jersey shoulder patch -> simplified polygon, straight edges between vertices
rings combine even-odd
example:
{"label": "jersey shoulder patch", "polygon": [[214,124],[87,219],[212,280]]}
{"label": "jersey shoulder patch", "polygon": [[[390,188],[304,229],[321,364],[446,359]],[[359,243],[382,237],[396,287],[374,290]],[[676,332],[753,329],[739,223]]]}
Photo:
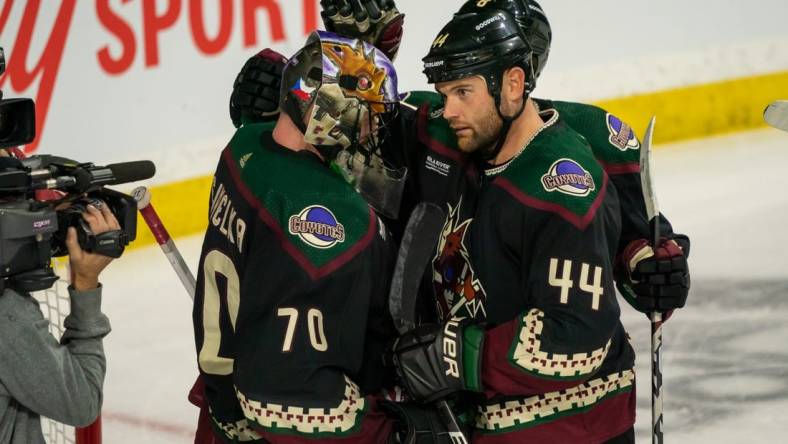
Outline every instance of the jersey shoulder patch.
{"label": "jersey shoulder patch", "polygon": [[283,248],[314,278],[321,277],[349,260],[373,239],[377,229],[376,217],[364,200],[348,183],[316,159],[304,154],[276,147],[265,146],[265,133],[271,129],[263,125],[249,125],[238,130],[223,155],[223,160],[230,171],[236,186],[246,202],[254,208],[259,218],[280,238]]}
{"label": "jersey shoulder patch", "polygon": [[577,132],[586,138],[596,157],[609,174],[631,173],[639,171],[639,159],[641,143],[631,126],[618,117],[597,106],[573,102],[554,101],[553,105],[568,125]]}
{"label": "jersey shoulder patch", "polygon": [[583,137],[559,120],[536,137],[531,143],[494,182],[525,206],[556,213],[580,229],[584,229],[592,220],[607,191],[608,178],[600,163],[596,160],[590,147]]}

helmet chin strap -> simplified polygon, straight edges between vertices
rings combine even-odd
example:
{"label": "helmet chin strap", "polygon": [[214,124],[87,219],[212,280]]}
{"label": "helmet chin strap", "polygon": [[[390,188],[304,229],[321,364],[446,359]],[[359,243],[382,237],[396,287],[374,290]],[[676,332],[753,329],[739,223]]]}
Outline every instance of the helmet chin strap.
{"label": "helmet chin strap", "polygon": [[524,95],[522,104],[517,112],[512,116],[505,116],[501,109],[501,97],[500,92],[493,95],[495,102],[496,111],[503,122],[502,127],[495,145],[493,149],[482,153],[483,160],[488,163],[495,159],[502,149],[504,144],[513,124],[524,112],[528,97],[528,93]]}

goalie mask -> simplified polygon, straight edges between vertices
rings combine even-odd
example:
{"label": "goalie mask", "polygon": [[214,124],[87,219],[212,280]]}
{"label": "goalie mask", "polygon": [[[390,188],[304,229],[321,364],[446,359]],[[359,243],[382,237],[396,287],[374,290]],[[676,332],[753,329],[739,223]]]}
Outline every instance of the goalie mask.
{"label": "goalie mask", "polygon": [[404,168],[396,169],[386,165],[381,156],[381,149],[388,136],[398,108],[397,75],[390,60],[374,46],[357,39],[349,39],[326,31],[316,31],[308,38],[306,46],[292,57],[284,69],[280,99],[282,109],[300,129],[306,142],[316,147],[327,162],[357,189],[375,209],[391,218],[398,213],[406,172]]}

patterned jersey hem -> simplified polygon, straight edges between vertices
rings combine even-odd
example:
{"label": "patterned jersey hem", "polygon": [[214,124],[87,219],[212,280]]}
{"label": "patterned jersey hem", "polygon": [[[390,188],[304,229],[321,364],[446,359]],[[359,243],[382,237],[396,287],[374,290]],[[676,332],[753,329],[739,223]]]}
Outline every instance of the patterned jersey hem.
{"label": "patterned jersey hem", "polygon": [[215,428],[219,430],[230,442],[252,442],[262,440],[262,436],[250,427],[249,421],[246,418],[236,422],[222,422],[216,419],[211,410],[211,418],[214,423]]}
{"label": "patterned jersey hem", "polygon": [[608,340],[605,346],[587,353],[577,353],[569,355],[546,352],[542,350],[541,336],[544,326],[543,319],[545,315],[541,310],[531,309],[522,319],[519,331],[519,337],[510,350],[510,361],[516,366],[529,373],[539,376],[560,379],[571,379],[593,374],[600,368],[611,346],[612,340]]}
{"label": "patterned jersey hem", "polygon": [[313,437],[336,437],[345,436],[355,431],[361,424],[366,407],[366,400],[361,395],[359,388],[346,377],[344,397],[338,406],[326,409],[322,408],[306,408],[294,406],[286,406],[270,403],[263,403],[250,399],[236,388],[236,394],[245,416],[261,427],[273,433],[293,433],[309,435]]}
{"label": "patterned jersey hem", "polygon": [[603,400],[618,394],[631,390],[634,386],[635,374],[632,369],[591,380],[573,388],[481,407],[476,422],[476,427],[483,433],[504,433],[524,428],[532,427],[567,416],[587,411]]}

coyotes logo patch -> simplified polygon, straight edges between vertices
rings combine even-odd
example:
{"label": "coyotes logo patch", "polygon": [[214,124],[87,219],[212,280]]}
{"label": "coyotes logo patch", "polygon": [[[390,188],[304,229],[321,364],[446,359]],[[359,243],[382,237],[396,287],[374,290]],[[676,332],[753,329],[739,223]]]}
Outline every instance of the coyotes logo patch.
{"label": "coyotes logo patch", "polygon": [[640,143],[631,127],[615,116],[607,112],[606,118],[607,124],[610,133],[609,142],[621,151],[625,151],[630,149],[635,150],[640,149]]}

